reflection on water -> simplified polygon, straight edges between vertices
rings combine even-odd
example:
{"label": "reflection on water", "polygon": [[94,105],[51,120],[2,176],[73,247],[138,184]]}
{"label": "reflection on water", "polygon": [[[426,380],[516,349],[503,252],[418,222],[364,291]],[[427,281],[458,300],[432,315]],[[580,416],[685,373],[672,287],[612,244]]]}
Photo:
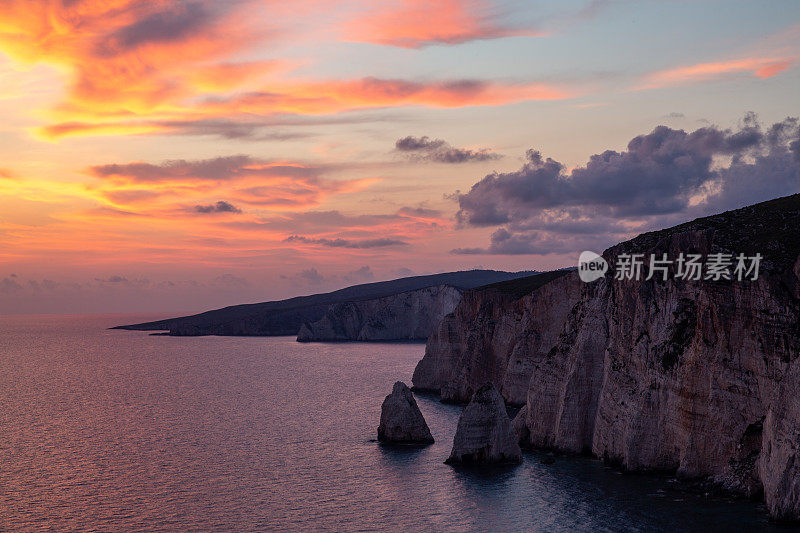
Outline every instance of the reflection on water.
{"label": "reflection on water", "polygon": [[435,397],[418,395],[418,402],[437,442],[426,448],[387,448],[374,442],[382,401],[396,379],[408,381],[425,348],[418,344],[300,344],[289,338],[177,338],[103,329],[114,324],[146,319],[118,317],[0,317],[0,530],[29,529],[174,530],[515,530],[670,531],[683,530],[766,529],[764,509],[758,504],[701,498],[664,479],[620,474],[589,458],[559,458],[551,465],[542,464],[540,454],[526,454],[523,465],[490,469],[455,469],[442,463],[449,454],[460,407],[440,404]]}

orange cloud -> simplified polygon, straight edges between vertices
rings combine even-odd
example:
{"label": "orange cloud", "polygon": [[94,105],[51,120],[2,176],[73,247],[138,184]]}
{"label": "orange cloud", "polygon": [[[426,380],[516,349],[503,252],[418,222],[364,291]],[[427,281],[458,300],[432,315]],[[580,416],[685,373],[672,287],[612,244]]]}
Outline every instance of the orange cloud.
{"label": "orange cloud", "polygon": [[[455,108],[473,106],[496,106],[525,101],[566,99],[575,96],[576,92],[559,86],[542,83],[508,84],[479,80],[463,80],[420,82],[392,79],[365,78],[356,80],[336,80],[325,82],[277,83],[267,91],[255,91],[225,99],[216,98],[197,104],[195,108],[186,108],[180,111],[131,120],[110,120],[100,117],[93,121],[73,121],[57,123],[40,128],[37,133],[45,139],[82,135],[139,134],[167,133],[185,130],[193,124],[211,124],[216,119],[228,119],[232,117],[275,116],[284,114],[315,115],[333,114],[347,111],[406,106],[421,106],[433,108]],[[226,132],[227,127],[198,130]]]}
{"label": "orange cloud", "polygon": [[402,0],[387,3],[362,15],[348,25],[346,33],[349,40],[408,48],[417,48],[432,44],[457,44],[475,40],[517,36],[538,36],[542,33],[529,29],[513,28],[501,25],[494,21],[495,17],[483,2],[468,2],[456,0],[442,0],[434,2],[423,0]]}
{"label": "orange cloud", "polygon": [[[70,80],[64,100],[51,113],[61,124],[47,132],[53,136],[72,131],[71,123],[93,122],[95,133],[144,133],[144,129],[119,127],[120,118],[157,114],[185,113],[185,102],[206,91],[228,90],[238,87],[247,80],[258,80],[275,68],[276,63],[262,61],[239,63],[222,61],[227,57],[264,37],[268,32],[256,31],[240,9],[246,2],[196,2],[116,0],[82,0],[67,2],[56,0],[8,0],[0,13],[0,49],[16,60],[26,63],[46,63],[62,69]],[[115,117],[114,125],[105,124]]]}
{"label": "orange cloud", "polygon": [[[49,123],[35,131],[41,138],[51,140],[74,135],[137,135],[197,131],[179,125],[281,114],[329,114],[352,110],[415,105],[442,108],[506,104],[526,100],[550,100],[570,97],[572,93],[561,87],[543,83],[505,83],[476,80],[413,81],[394,79],[363,78],[327,81],[287,79],[283,72],[294,65],[278,60],[239,61],[236,57],[277,34],[275,29],[262,27],[249,2],[101,0],[6,0],[0,13],[0,49],[19,62],[53,64],[67,76],[66,95],[48,114]],[[472,39],[532,33],[503,27],[493,22],[496,17],[481,4],[449,0],[433,3],[408,0],[369,14],[354,26],[363,31],[356,38],[416,47],[429,42],[461,42]]]}
{"label": "orange cloud", "polygon": [[743,74],[763,79],[774,76],[786,70],[792,66],[796,58],[745,58],[726,61],[703,63],[659,71],[648,74],[635,89],[650,89],[691,84],[718,79],[735,74]]}
{"label": "orange cloud", "polygon": [[259,80],[268,74],[275,72],[282,68],[289,68],[287,63],[275,60],[271,61],[257,61],[234,63],[222,63],[199,67],[187,75],[187,80],[197,92],[222,92],[232,90],[251,83],[255,80]]}
{"label": "orange cloud", "polygon": [[403,246],[414,240],[428,236],[433,232],[452,225],[451,221],[442,217],[440,212],[428,209],[416,208],[402,208],[395,213],[372,215],[350,215],[335,211],[315,211],[288,213],[261,219],[242,221],[230,221],[225,226],[245,233],[284,232],[281,241],[292,247],[306,251],[343,248],[353,251]]}
{"label": "orange cloud", "polygon": [[259,209],[285,210],[289,211],[316,207],[332,196],[361,191],[377,182],[379,178],[364,178],[337,180],[324,177],[331,167],[283,161],[264,161],[244,156],[232,156],[194,161],[177,160],[156,164],[141,162],[92,166],[88,173],[101,180],[100,185],[88,188],[96,199],[117,208],[146,209],[163,215],[180,216],[187,214],[186,205],[213,205],[220,198]]}
{"label": "orange cloud", "polygon": [[508,104],[525,100],[554,100],[567,98],[573,95],[565,89],[545,84],[504,84],[480,80],[459,80],[428,82],[417,82],[394,79],[364,78],[356,80],[313,82],[288,86],[277,92],[253,93],[232,101],[226,107],[240,112],[267,113],[278,112],[320,114],[367,108],[413,105],[441,108]]}

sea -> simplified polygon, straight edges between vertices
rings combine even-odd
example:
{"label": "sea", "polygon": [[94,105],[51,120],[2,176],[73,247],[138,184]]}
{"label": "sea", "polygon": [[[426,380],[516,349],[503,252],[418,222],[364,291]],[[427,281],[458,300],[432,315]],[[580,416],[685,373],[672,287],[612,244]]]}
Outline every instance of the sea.
{"label": "sea", "polygon": [[544,531],[752,531],[778,529],[769,524],[763,504],[697,494],[669,477],[625,474],[588,457],[557,456],[551,465],[547,453],[525,453],[523,464],[513,467],[459,469],[443,464],[449,454],[461,407],[441,404],[434,395],[416,395],[436,442],[425,448],[385,447],[375,441],[382,401],[398,379],[409,384],[414,367],[425,351],[422,343],[298,343],[291,337],[174,337],[107,329],[111,326],[159,318],[147,316],[95,315],[91,316],[0,316],[0,531]]}

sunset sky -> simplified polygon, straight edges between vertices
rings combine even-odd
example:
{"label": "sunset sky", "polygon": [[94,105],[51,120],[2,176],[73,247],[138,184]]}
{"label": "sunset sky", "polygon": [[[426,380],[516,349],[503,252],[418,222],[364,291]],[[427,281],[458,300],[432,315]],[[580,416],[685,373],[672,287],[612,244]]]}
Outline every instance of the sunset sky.
{"label": "sunset sky", "polygon": [[0,313],[156,312],[175,313],[318,292],[356,283],[477,267],[511,270],[546,269],[574,265],[581,250],[597,250],[641,232],[800,190],[800,132],[796,118],[800,113],[800,2],[789,0],[418,1],[270,1],[0,0]]}

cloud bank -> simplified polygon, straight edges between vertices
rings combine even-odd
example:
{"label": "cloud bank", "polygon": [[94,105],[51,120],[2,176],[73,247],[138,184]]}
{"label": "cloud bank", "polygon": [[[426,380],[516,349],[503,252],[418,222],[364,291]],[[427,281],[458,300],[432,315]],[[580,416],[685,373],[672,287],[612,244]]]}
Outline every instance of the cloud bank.
{"label": "cloud bank", "polygon": [[568,171],[564,165],[533,150],[528,150],[523,167],[515,172],[490,174],[472,186],[469,192],[457,195],[459,206],[456,218],[460,226],[501,227],[493,233],[488,248],[453,249],[453,253],[537,254],[570,251],[593,244],[605,245],[642,230],[670,224],[682,219],[714,213],[797,192],[800,188],[800,129],[797,118],[789,118],[765,128],[753,113],[746,115],[739,129],[731,130],[710,126],[690,132],[659,125],[650,133],[634,137],[623,152],[609,150],[593,155],[585,165]]}
{"label": "cloud bank", "polygon": [[202,205],[196,205],[194,209],[197,213],[205,214],[224,213],[241,213],[242,210],[232,204],[225,201],[218,201],[214,204]]}
{"label": "cloud bank", "polygon": [[290,243],[301,243],[318,245],[336,248],[367,249],[394,246],[404,246],[409,244],[399,239],[387,238],[380,238],[356,240],[339,238],[313,238],[297,235],[292,235],[284,240]]}
{"label": "cloud bank", "polygon": [[474,150],[454,147],[442,139],[431,139],[426,136],[419,137],[407,136],[396,141],[395,146],[396,151],[410,155],[413,159],[443,163],[462,163],[470,161],[483,161],[499,159],[502,155],[491,152],[487,149]]}

